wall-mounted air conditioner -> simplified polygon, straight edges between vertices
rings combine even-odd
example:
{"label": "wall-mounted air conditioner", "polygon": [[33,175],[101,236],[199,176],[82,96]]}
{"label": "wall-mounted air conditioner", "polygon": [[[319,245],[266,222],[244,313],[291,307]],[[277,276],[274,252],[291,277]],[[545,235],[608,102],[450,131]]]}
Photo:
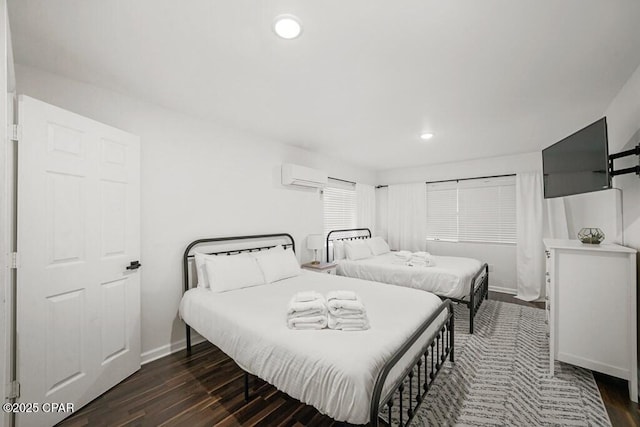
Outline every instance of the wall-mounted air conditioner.
{"label": "wall-mounted air conditioner", "polygon": [[281,169],[282,179],[282,185],[293,185],[306,187],[319,188],[326,186],[328,182],[328,175],[323,171],[292,164],[283,164]]}

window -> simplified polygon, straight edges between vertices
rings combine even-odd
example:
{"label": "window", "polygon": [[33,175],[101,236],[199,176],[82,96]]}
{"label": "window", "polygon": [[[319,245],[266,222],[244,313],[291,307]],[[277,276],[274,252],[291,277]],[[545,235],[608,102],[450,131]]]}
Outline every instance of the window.
{"label": "window", "polygon": [[463,180],[456,182],[431,184],[427,184],[427,238],[433,240],[441,240],[471,242],[516,243],[515,177]]}
{"label": "window", "polygon": [[357,220],[356,211],[356,194],[355,185],[329,179],[329,183],[323,192],[324,216],[324,231],[325,237],[330,230],[355,228]]}
{"label": "window", "polygon": [[443,183],[427,184],[427,238],[434,240],[458,241],[458,219],[457,214],[458,210],[457,189],[457,182],[447,182]]}

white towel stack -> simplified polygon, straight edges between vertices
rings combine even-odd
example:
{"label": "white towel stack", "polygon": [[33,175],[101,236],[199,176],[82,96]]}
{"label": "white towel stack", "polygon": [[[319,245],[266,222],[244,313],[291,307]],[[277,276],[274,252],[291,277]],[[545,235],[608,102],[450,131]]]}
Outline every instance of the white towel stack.
{"label": "white towel stack", "polygon": [[293,296],[290,301],[287,316],[287,323],[289,328],[294,329],[300,329],[309,330],[322,329],[326,327],[328,322],[328,311],[326,302],[324,298],[320,293],[313,291],[308,291],[304,292],[300,292]]}
{"label": "white towel stack", "polygon": [[327,294],[327,304],[329,313],[328,318],[328,324],[329,328],[347,331],[359,331],[369,329],[369,322],[365,308],[361,301],[355,292],[349,291],[332,291]]}
{"label": "white towel stack", "polygon": [[400,264],[405,265],[410,261],[411,257],[411,252],[402,250],[400,251],[396,251],[394,252],[395,256],[395,261],[391,262],[394,264]]}
{"label": "white towel stack", "polygon": [[430,267],[434,266],[435,264],[433,257],[427,252],[416,252],[411,255],[407,265],[411,266]]}
{"label": "white towel stack", "polygon": [[401,250],[399,251],[395,251],[394,253],[396,257],[401,259],[405,261],[407,261],[411,258],[412,254],[410,251]]}

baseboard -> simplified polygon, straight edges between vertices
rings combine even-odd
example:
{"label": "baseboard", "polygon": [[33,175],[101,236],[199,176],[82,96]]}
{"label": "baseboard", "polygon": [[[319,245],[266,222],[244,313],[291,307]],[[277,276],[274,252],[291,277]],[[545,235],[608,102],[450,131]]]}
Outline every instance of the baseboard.
{"label": "baseboard", "polygon": [[[170,343],[145,352],[141,354],[141,364],[143,365],[151,362],[174,353],[186,349],[186,339],[182,339],[177,341]],[[200,343],[205,341],[206,339],[194,333],[192,333],[192,346]]]}
{"label": "baseboard", "polygon": [[489,291],[503,293],[512,295],[516,295],[517,293],[517,291],[515,289],[507,288],[492,286],[490,284],[489,289]]}

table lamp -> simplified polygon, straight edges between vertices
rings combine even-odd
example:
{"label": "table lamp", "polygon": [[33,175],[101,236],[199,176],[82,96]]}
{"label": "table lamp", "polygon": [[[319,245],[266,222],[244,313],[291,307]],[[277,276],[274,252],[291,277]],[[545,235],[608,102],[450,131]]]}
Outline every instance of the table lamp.
{"label": "table lamp", "polygon": [[324,248],[323,236],[319,234],[312,234],[307,236],[307,248],[314,251],[314,261],[310,264],[318,264],[321,262],[317,260],[317,250]]}

